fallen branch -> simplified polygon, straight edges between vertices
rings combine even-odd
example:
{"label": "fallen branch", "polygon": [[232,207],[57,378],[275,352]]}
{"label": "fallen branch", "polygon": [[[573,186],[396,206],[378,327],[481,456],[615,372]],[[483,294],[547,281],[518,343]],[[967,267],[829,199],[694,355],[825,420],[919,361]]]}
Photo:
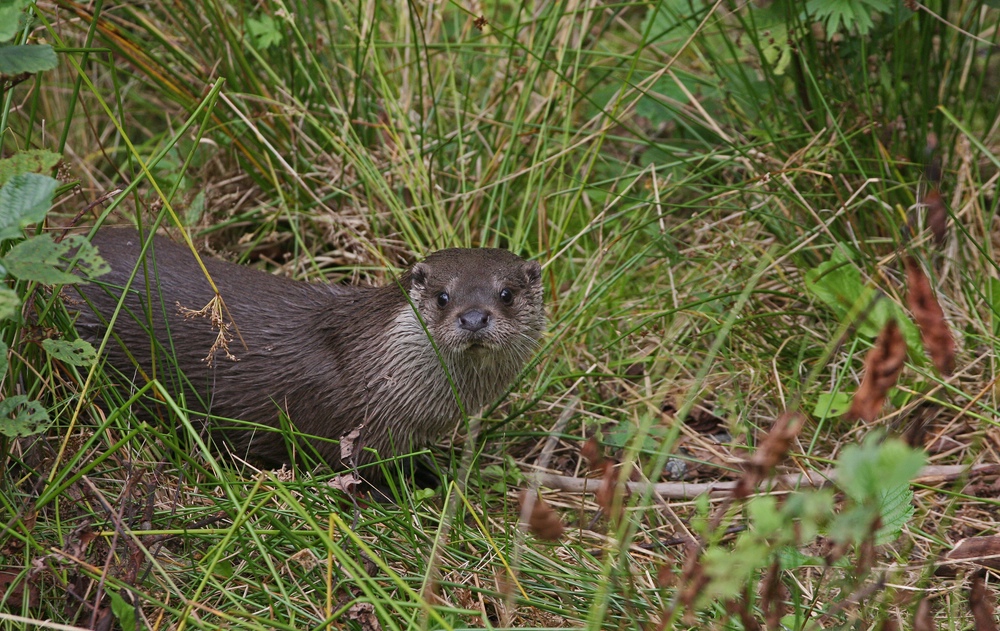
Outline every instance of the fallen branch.
{"label": "fallen branch", "polygon": [[[630,493],[644,493],[652,485],[654,494],[667,499],[692,499],[706,493],[712,496],[731,494],[738,484],[739,480],[703,483],[665,482],[653,484],[642,482],[626,482],[627,487]],[[978,475],[990,473],[1000,473],[1000,464],[978,464],[973,466],[959,465],[925,466],[911,483],[925,485],[952,480],[968,475]],[[805,487],[809,488],[823,486],[833,481],[835,477],[835,471],[830,469],[819,471],[780,475],[767,480],[763,483],[764,493],[779,492]],[[541,486],[569,492],[596,493],[601,484],[601,480],[545,473],[537,473],[535,478]]]}

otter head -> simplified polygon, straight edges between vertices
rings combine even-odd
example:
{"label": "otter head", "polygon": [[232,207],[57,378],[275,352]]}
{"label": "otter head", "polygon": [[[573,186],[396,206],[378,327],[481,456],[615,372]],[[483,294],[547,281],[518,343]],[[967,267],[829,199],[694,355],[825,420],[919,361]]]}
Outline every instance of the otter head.
{"label": "otter head", "polygon": [[446,353],[487,353],[499,351],[525,362],[545,328],[540,265],[534,261],[526,261],[506,250],[479,248],[475,249],[446,249],[432,254],[412,268],[410,275],[410,296],[440,350]]}

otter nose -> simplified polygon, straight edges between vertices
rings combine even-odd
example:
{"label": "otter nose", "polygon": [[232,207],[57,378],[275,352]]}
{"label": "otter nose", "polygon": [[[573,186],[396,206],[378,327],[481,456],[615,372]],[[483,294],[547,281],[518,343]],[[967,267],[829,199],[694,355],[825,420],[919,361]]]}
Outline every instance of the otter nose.
{"label": "otter nose", "polygon": [[459,320],[460,328],[472,332],[476,332],[488,326],[490,318],[489,314],[479,310],[473,309],[459,315]]}

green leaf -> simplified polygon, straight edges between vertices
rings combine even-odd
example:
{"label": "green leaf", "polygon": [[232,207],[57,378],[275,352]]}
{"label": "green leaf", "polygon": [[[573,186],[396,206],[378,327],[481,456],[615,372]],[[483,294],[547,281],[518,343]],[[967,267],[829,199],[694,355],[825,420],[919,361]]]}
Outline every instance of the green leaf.
{"label": "green leaf", "polygon": [[764,567],[769,563],[771,552],[770,546],[754,537],[752,533],[743,533],[731,550],[724,547],[711,547],[706,550],[702,560],[705,570],[705,574],[710,580],[698,599],[703,602],[712,599],[729,599],[741,594],[754,572]]}
{"label": "green leaf", "polygon": [[891,438],[878,445],[878,436],[870,435],[862,445],[848,445],[843,451],[837,463],[837,484],[847,495],[860,504],[880,501],[885,491],[909,484],[910,480],[918,473],[926,461],[923,453],[913,449],[898,439]]}
{"label": "green leaf", "polygon": [[0,381],[2,381],[6,375],[9,366],[7,357],[8,347],[3,341],[0,341]]}
{"label": "green leaf", "polygon": [[47,150],[29,150],[15,153],[12,157],[0,160],[0,186],[6,184],[13,176],[28,173],[49,174],[63,156]]}
{"label": "green leaf", "polygon": [[904,526],[914,514],[914,509],[912,503],[914,495],[908,483],[894,487],[883,489],[880,495],[880,504],[879,508],[882,525],[876,534],[875,545],[883,545],[894,541],[900,534]]}
{"label": "green leaf", "polygon": [[42,234],[19,243],[2,259],[2,263],[7,267],[9,274],[20,280],[28,280],[50,285],[67,284],[75,284],[81,282],[81,277],[61,270],[64,265],[60,257],[68,251],[67,243],[55,243],[50,234]]}
{"label": "green leaf", "polygon": [[53,48],[49,45],[31,45],[0,46],[0,75],[12,76],[24,73],[31,74],[55,68],[58,64],[58,58]]}
{"label": "green leaf", "polygon": [[16,316],[21,303],[18,294],[12,289],[0,283],[0,321],[12,318]]}
{"label": "green leaf", "polygon": [[23,230],[27,225],[42,221],[51,207],[58,181],[50,177],[32,173],[27,173],[14,176],[0,189],[0,240],[21,237]]}
{"label": "green leaf", "polygon": [[112,612],[117,620],[121,628],[127,630],[135,629],[135,607],[127,602],[118,592],[109,592]]}
{"label": "green leaf", "polygon": [[65,363],[76,366],[90,366],[96,361],[97,357],[96,349],[89,343],[80,339],[72,340],[44,339],[41,346],[54,358]]}
{"label": "green leaf", "polygon": [[847,31],[856,30],[859,35],[866,35],[874,25],[871,15],[872,12],[885,13],[892,10],[893,4],[885,0],[807,0],[806,9],[809,14],[814,15],[816,19],[825,23],[827,37],[831,37],[843,26]]}
{"label": "green leaf", "polygon": [[190,226],[197,226],[201,221],[205,211],[206,194],[202,188],[195,196],[189,205],[184,215],[185,225]]}
{"label": "green leaf", "polygon": [[816,404],[812,412],[812,416],[819,418],[826,418],[835,416],[839,416],[847,412],[851,404],[851,395],[843,392],[836,392],[832,393],[823,393],[818,395]]}
{"label": "green leaf", "polygon": [[[75,269],[81,272],[86,279],[94,279],[110,272],[110,265],[101,257],[97,248],[82,235],[69,235],[61,243],[64,253],[59,255],[69,259],[69,252],[75,256]],[[82,279],[77,277],[77,283],[87,283]]]}
{"label": "green leaf", "polygon": [[45,408],[37,401],[31,400],[25,395],[15,395],[0,401],[0,433],[10,437],[29,436],[42,432],[51,424],[51,420]]}
{"label": "green leaf", "polygon": [[270,47],[276,45],[280,45],[283,39],[282,34],[275,19],[268,15],[262,15],[260,19],[252,18],[248,18],[246,22],[247,29],[253,39],[254,47],[260,50],[265,50]]}
{"label": "green leaf", "polygon": [[752,497],[748,502],[746,508],[749,519],[754,528],[755,535],[762,538],[769,538],[779,532],[785,524],[783,517],[778,509],[776,497],[769,495]]}
{"label": "green leaf", "polygon": [[805,285],[808,292],[823,302],[843,321],[858,306],[866,307],[865,318],[854,323],[859,334],[873,340],[890,319],[895,319],[907,343],[910,357],[923,357],[923,348],[919,331],[899,305],[880,295],[877,290],[863,282],[860,271],[842,250],[837,248],[829,261],[824,262],[809,270],[805,276]]}
{"label": "green leaf", "polygon": [[29,0],[0,0],[0,42],[6,42],[12,39],[21,28],[21,16],[24,9],[29,4]]}

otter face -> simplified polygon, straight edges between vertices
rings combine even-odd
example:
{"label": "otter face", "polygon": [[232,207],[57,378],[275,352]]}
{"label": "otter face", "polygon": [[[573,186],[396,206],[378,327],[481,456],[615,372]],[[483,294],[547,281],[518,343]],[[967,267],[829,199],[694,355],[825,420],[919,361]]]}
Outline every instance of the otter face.
{"label": "otter face", "polygon": [[540,266],[537,262],[524,260],[506,250],[481,248],[477,249],[447,249],[435,253],[413,267],[410,274],[410,295],[440,350],[447,353],[489,353],[495,351],[511,352],[522,361],[526,360],[536,345],[545,325]]}

